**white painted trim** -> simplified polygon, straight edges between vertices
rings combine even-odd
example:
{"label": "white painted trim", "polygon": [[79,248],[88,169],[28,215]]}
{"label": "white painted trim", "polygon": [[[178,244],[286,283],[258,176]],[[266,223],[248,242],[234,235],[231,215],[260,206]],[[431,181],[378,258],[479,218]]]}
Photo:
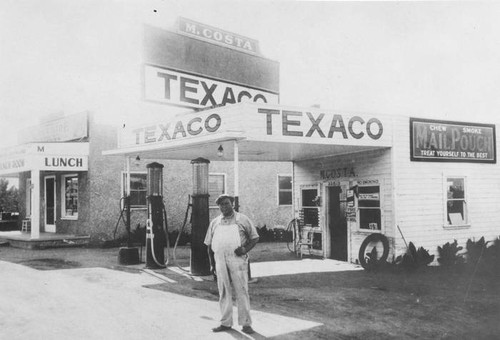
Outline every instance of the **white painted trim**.
{"label": "white painted trim", "polygon": [[32,210],[32,201],[33,191],[31,178],[27,178],[26,180],[26,184],[25,193],[26,194],[25,201],[26,205],[25,214],[25,218],[31,218]]}
{"label": "white painted trim", "polygon": [[[55,233],[56,232],[57,208],[57,197],[56,193],[57,193],[56,189],[57,185],[56,180],[56,176],[54,175],[47,175],[49,176],[44,176],[44,200],[45,204],[44,217],[44,227],[45,225],[44,231],[47,232],[51,232]],[[54,224],[49,224],[47,220],[47,182],[48,179],[53,179],[54,183],[53,193],[54,203]]]}
{"label": "white painted trim", "polygon": [[31,230],[30,239],[38,239],[40,236],[40,191],[41,187],[40,174],[40,170],[38,169],[31,170],[31,175],[33,190],[32,203],[31,226]]}

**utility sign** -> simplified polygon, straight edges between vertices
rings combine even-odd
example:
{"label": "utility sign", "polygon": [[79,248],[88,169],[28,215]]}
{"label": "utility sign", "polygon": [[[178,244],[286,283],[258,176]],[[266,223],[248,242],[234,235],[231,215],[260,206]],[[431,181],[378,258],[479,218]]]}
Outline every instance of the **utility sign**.
{"label": "utility sign", "polygon": [[207,78],[159,67],[149,65],[145,65],[144,74],[144,99],[150,101],[184,107],[195,108],[201,108],[221,106],[243,102],[269,103],[278,104],[278,95],[264,90],[255,89],[217,80]]}

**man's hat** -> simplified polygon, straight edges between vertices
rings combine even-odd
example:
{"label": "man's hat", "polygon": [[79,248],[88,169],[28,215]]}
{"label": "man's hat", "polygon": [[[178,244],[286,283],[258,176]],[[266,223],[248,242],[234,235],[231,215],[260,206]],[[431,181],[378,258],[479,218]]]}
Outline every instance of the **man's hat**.
{"label": "man's hat", "polygon": [[223,194],[219,196],[218,197],[215,202],[218,206],[222,200],[226,198],[227,198],[232,202],[230,203],[234,203],[234,197],[230,195],[226,194]]}

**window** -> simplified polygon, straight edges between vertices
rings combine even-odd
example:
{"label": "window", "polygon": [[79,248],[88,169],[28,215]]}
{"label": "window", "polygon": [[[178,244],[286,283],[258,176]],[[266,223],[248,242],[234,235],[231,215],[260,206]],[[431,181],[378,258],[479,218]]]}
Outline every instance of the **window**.
{"label": "window", "polygon": [[465,191],[465,178],[455,177],[450,177],[446,179],[447,205],[446,203],[447,215],[447,224],[455,226],[458,225],[463,225],[467,224],[467,211]]}
{"label": "window", "polygon": [[288,175],[278,175],[278,205],[292,205],[292,177]]}
{"label": "window", "polygon": [[62,186],[63,193],[62,196],[62,217],[68,219],[78,219],[78,175],[74,174],[72,175],[66,175],[62,176],[63,185]]}
{"label": "window", "polygon": [[223,174],[211,173],[213,174],[209,174],[209,189],[208,187],[209,195],[209,206],[213,207],[218,205],[215,202],[218,196],[226,193],[226,176],[227,175]]}
{"label": "window", "polygon": [[301,189],[301,206],[300,217],[305,225],[309,225],[314,227],[319,225],[319,208],[317,204],[318,190],[316,187],[313,189]]}
{"label": "window", "polygon": [[[143,172],[130,172],[130,208],[143,208],[147,207],[147,198],[146,200],[147,193],[147,189],[146,185],[147,181],[147,173]],[[127,191],[126,181],[127,173],[123,172],[122,175],[123,178],[122,183],[122,187],[123,197],[126,197],[127,194],[126,189]]]}
{"label": "window", "polygon": [[379,185],[372,185],[368,186],[358,186],[358,197],[359,219],[360,220],[359,225],[360,229],[371,230],[381,230],[380,187]]}

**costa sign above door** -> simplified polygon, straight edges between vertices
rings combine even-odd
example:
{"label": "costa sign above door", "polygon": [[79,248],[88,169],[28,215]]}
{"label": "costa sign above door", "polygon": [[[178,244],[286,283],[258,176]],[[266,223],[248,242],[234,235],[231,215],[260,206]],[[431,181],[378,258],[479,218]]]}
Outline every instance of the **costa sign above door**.
{"label": "costa sign above door", "polygon": [[279,102],[279,96],[271,92],[252,88],[218,80],[208,78],[164,68],[149,65],[145,65],[144,72],[144,78],[145,90],[144,94],[145,100],[184,107],[195,108],[200,108],[245,102],[265,103],[276,104]]}

